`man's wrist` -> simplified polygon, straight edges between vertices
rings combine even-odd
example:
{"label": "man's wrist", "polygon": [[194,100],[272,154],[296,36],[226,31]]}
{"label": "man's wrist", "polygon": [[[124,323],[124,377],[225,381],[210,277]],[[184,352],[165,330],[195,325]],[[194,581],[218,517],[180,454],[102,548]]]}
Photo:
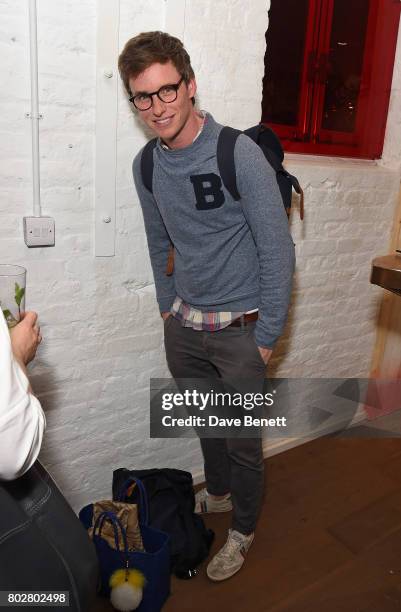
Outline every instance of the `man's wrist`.
{"label": "man's wrist", "polygon": [[14,359],[25,373],[26,373],[26,364],[24,360],[21,355],[17,352],[13,351],[13,353]]}
{"label": "man's wrist", "polygon": [[33,394],[32,388],[29,379],[27,369],[27,365],[21,356],[17,354],[13,353],[14,359],[14,360],[18,365],[26,377],[28,381],[28,387],[27,389],[28,393]]}
{"label": "man's wrist", "polygon": [[260,347],[258,345],[258,349],[262,358],[266,365],[267,365],[272,353],[272,349],[268,348]]}

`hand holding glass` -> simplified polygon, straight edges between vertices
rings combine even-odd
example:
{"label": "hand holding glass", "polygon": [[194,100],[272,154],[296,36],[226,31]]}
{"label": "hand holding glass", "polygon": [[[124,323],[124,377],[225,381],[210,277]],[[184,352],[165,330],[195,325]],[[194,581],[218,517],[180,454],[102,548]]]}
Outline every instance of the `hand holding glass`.
{"label": "hand holding glass", "polygon": [[0,307],[10,329],[16,325],[21,320],[21,315],[25,309],[26,269],[18,265],[0,264]]}

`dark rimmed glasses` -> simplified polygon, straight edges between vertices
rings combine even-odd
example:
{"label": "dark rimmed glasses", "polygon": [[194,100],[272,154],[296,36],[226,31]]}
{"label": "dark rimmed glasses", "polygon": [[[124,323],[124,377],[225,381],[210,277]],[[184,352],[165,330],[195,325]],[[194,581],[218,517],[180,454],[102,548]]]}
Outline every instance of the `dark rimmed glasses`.
{"label": "dark rimmed glasses", "polygon": [[150,109],[153,103],[153,96],[156,95],[160,101],[167,103],[174,102],[177,98],[179,88],[184,79],[182,76],[178,83],[174,84],[168,84],[163,86],[156,91],[151,93],[139,93],[135,95],[130,97],[129,100],[138,110],[143,111]]}

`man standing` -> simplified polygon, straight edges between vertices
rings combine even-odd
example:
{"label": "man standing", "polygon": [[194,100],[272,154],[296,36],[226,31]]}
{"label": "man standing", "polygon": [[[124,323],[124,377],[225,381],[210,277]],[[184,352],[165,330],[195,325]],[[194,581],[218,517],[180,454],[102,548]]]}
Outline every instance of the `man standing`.
{"label": "man standing", "polygon": [[[135,158],[133,168],[135,184],[142,207],[158,302],[164,322],[166,356],[170,371],[175,378],[247,378],[263,382],[267,363],[273,347],[283,330],[289,304],[294,264],[294,248],[275,175],[258,146],[245,135],[240,135],[235,144],[234,157],[240,201],[235,201],[221,183],[216,157],[217,142],[221,127],[209,113],[198,111],[195,106],[196,82],[188,53],[178,39],[162,32],[146,32],[128,41],[119,58],[119,70],[130,100],[143,121],[158,138],[153,154],[153,177],[151,191],[144,185],[141,167],[142,151]],[[220,512],[233,510],[233,520],[226,544],[209,563],[207,573],[210,579],[218,581],[228,578],[238,571],[253,540],[263,492],[263,456],[261,438],[245,439],[201,439],[207,487],[196,495],[196,512]],[[166,267],[171,243],[175,252],[174,275],[166,276]]]}

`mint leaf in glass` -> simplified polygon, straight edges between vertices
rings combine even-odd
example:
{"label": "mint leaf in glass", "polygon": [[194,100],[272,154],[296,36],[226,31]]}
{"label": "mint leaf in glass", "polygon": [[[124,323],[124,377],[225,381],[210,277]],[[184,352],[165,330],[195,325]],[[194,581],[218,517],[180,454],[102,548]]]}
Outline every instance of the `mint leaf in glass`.
{"label": "mint leaf in glass", "polygon": [[25,288],[21,288],[17,282],[15,284],[15,301],[18,307],[19,312],[20,314],[20,308],[21,302],[24,296],[25,292]]}

